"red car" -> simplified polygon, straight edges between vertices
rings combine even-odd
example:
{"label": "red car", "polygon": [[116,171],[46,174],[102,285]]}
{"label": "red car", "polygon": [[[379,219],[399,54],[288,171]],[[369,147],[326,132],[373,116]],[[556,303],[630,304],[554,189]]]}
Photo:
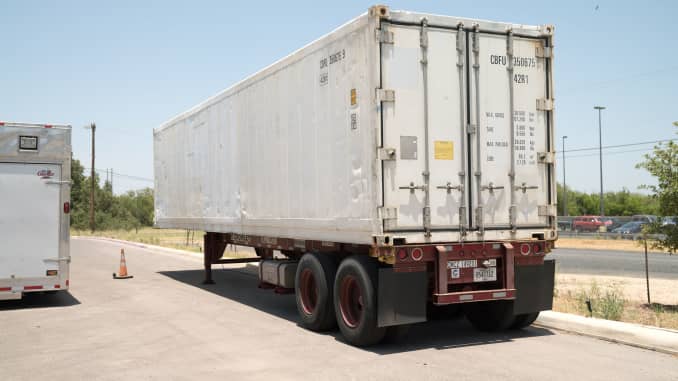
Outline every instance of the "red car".
{"label": "red car", "polygon": [[573,219],[572,224],[572,229],[578,232],[595,232],[600,231],[601,226],[609,227],[613,222],[609,219],[604,217],[598,216],[581,216]]}

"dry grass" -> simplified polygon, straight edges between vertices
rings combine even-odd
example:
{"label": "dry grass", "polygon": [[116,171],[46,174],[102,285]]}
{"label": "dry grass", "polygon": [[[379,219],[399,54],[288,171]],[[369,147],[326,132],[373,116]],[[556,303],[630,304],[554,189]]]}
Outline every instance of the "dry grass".
{"label": "dry grass", "polygon": [[[555,244],[557,249],[558,248],[606,250],[611,250],[628,251],[641,253],[644,252],[643,241],[637,241],[618,239],[607,239],[585,238],[576,238],[564,237],[557,240]],[[652,250],[648,241],[648,252],[659,253],[663,253],[662,251]]]}
{"label": "dry grass", "polygon": [[672,329],[678,329],[678,301],[674,292],[676,284],[674,280],[651,280],[650,287],[651,291],[652,305],[647,305],[646,300],[645,280],[641,278],[629,278],[558,274],[553,307],[555,311],[575,314],[583,316],[591,316],[585,301],[590,301],[594,317],[611,319],[626,322]]}
{"label": "dry grass", "polygon": [[94,236],[111,238],[154,245],[196,252],[202,252],[203,248],[203,232],[199,231],[190,231],[187,238],[187,231],[176,229],[158,229],[146,227],[136,230],[127,231],[123,230],[116,230],[96,231],[92,233],[88,230],[83,231],[77,230],[71,230],[71,235],[78,236]]}
{"label": "dry grass", "polygon": [[[178,229],[158,229],[147,227],[136,230],[127,231],[123,230],[114,230],[96,231],[92,233],[88,230],[83,231],[79,230],[71,230],[71,236],[91,236],[111,238],[182,250],[203,253],[203,238],[204,232],[200,231],[190,231]],[[243,247],[237,247],[230,245],[225,250],[224,257],[230,258],[239,257],[250,257],[254,255],[253,250]]]}

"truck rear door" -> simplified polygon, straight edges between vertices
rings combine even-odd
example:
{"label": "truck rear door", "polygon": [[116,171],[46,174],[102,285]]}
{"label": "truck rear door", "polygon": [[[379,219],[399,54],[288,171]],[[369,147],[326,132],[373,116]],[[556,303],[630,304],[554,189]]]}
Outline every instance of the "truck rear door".
{"label": "truck rear door", "polygon": [[46,276],[48,270],[59,270],[59,234],[61,215],[60,191],[61,165],[48,164],[0,163],[0,239],[2,243],[0,251],[0,279],[13,278],[41,278]]}
{"label": "truck rear door", "polygon": [[470,60],[475,64],[470,74],[470,90],[471,119],[477,127],[477,133],[472,135],[472,169],[475,179],[472,203],[475,208],[473,228],[497,228],[544,227],[548,226],[550,183],[552,157],[549,157],[549,114],[552,106],[548,100],[548,61],[537,54],[544,49],[544,39],[518,37],[507,34],[471,33]]}
{"label": "truck rear door", "polygon": [[473,29],[429,27],[424,20],[419,26],[381,22],[381,89],[377,90],[382,112],[382,149],[394,155],[380,153],[382,161],[384,207],[391,209],[384,220],[384,231],[433,232],[496,229],[540,228],[549,226],[551,182],[553,155],[549,153],[550,130],[549,70],[544,39],[514,36],[509,32],[503,34],[479,32]]}
{"label": "truck rear door", "polygon": [[464,35],[455,30],[418,26],[410,26],[382,23],[382,29],[392,34],[392,43],[381,43],[382,90],[381,94],[383,139],[383,147],[395,149],[394,160],[383,160],[384,201],[387,206],[395,207],[397,217],[384,229],[388,231],[413,231],[456,230],[467,224],[465,157],[465,102]]}

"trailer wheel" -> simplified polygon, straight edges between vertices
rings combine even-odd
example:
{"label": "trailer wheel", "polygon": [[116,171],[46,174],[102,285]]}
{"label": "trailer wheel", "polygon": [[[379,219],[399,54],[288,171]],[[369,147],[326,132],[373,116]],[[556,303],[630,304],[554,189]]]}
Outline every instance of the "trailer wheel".
{"label": "trailer wheel", "polygon": [[308,329],[315,331],[323,331],[333,329],[336,325],[333,301],[332,300],[334,280],[336,272],[336,264],[333,259],[325,255],[314,253],[306,253],[301,259],[298,265],[295,278],[295,296],[297,307],[301,321],[301,325]]}
{"label": "trailer wheel", "polygon": [[464,310],[466,317],[475,328],[481,331],[495,331],[507,329],[515,322],[515,315],[513,315],[513,301],[501,300],[499,301],[489,301],[464,304]]}
{"label": "trailer wheel", "polygon": [[383,340],[387,328],[377,326],[377,306],[376,293],[378,282],[377,263],[370,257],[358,255],[354,255],[342,261],[337,272],[334,285],[334,303],[337,323],[346,341],[357,346],[366,346],[375,344]]}
{"label": "trailer wheel", "polygon": [[531,325],[539,316],[539,312],[533,312],[535,313],[520,314],[515,316],[514,322],[510,326],[511,329],[520,329],[525,328]]}

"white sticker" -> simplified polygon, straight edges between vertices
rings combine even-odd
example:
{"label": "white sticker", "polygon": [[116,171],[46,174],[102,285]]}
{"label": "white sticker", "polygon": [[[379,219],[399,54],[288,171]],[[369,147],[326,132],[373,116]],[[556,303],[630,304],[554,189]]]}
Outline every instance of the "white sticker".
{"label": "white sticker", "polygon": [[448,269],[457,268],[468,268],[477,267],[477,260],[457,260],[453,261],[448,261],[447,266]]}
{"label": "white sticker", "polygon": [[452,279],[456,279],[460,278],[460,269],[458,268],[452,268],[450,271],[450,276]]}

